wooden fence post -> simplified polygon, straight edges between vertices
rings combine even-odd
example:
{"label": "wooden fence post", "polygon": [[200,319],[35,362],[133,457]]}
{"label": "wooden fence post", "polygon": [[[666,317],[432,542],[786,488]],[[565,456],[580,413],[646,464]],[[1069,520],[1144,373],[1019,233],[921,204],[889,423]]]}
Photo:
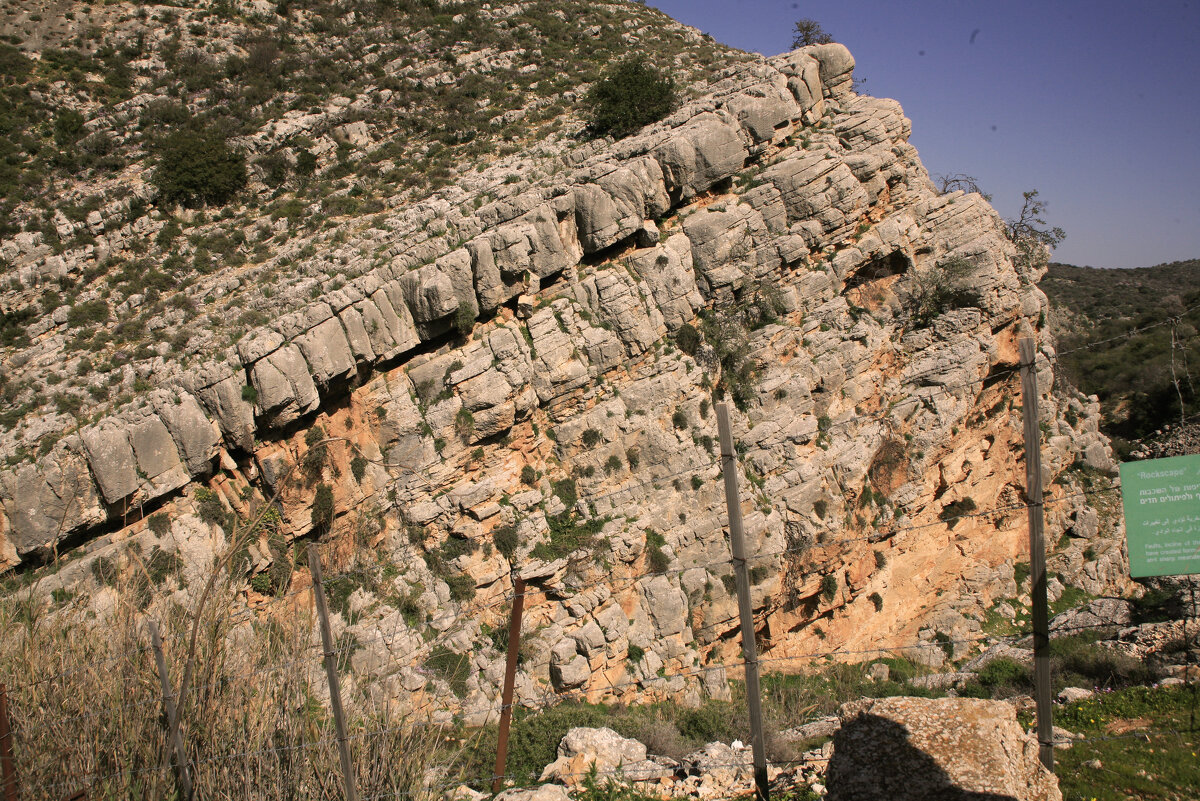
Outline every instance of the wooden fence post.
{"label": "wooden fence post", "polygon": [[1045,551],[1043,526],[1044,522],[1038,395],[1035,365],[1035,344],[1033,338],[1022,338],[1019,342],[1020,370],[1023,400],[1023,421],[1030,548],[1030,568],[1034,661],[1035,696],[1040,760],[1049,771],[1054,772],[1053,736],[1049,654],[1049,621]]}
{"label": "wooden fence post", "polygon": [[757,801],[769,801],[769,786],[767,772],[759,680],[759,669],[743,528],[737,473],[738,469],[727,404],[718,402],[715,407],[719,432],[722,465],[729,522],[731,547],[736,584],[745,666],[746,689],[751,727],[751,741],[755,770],[756,794]]}
{"label": "wooden fence post", "polygon": [[310,543],[308,549],[308,557],[324,652],[324,658],[330,695],[331,708],[335,722],[340,759],[343,775],[345,797],[346,801],[356,801],[357,795],[346,730],[345,719],[340,696],[340,682],[337,670],[337,656],[333,641],[329,622],[325,596],[323,591],[320,558],[315,543]]}
{"label": "wooden fence post", "polygon": [[[1197,643],[1197,629],[1195,625],[1197,618],[1197,607],[1195,583],[1195,575],[1189,575],[1188,579],[1190,599],[1189,613],[1184,622],[1185,632],[1185,642],[1189,643],[1187,650],[1187,663],[1185,667],[1185,675],[1191,696],[1191,701],[1189,717],[1189,730],[1193,732],[1197,731],[1196,719],[1197,693],[1196,677],[1195,675],[1197,666],[1194,659]],[[1193,624],[1191,637],[1189,642],[1186,633],[1189,621]]]}
{"label": "wooden fence post", "polygon": [[162,695],[162,701],[166,717],[169,733],[176,756],[177,774],[180,793],[183,799],[190,799],[192,795],[192,786],[186,753],[179,726],[175,696],[172,691],[159,631],[156,621],[149,619],[147,625],[151,638],[152,647],[159,675]]}
{"label": "wooden fence post", "polygon": [[509,629],[506,668],[502,696],[502,706],[492,787],[493,794],[500,791],[506,772],[506,763],[515,681],[515,675],[519,653],[520,635],[524,603],[525,584],[521,576],[515,576],[513,585],[514,596]]}
{"label": "wooden fence post", "polygon": [[12,736],[9,716],[6,686],[0,682],[0,777],[3,783],[5,801],[17,801],[17,779],[12,747]]}

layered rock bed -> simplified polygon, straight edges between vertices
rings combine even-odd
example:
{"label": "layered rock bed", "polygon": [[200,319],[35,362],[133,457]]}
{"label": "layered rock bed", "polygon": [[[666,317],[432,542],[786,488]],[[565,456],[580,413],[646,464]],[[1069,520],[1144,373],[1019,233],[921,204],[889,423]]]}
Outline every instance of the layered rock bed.
{"label": "layered rock bed", "polygon": [[[1039,328],[1047,302],[1033,275],[1018,272],[1002,221],[979,195],[937,194],[908,139],[910,125],[897,102],[858,95],[852,89],[853,58],[841,45],[821,45],[746,65],[713,85],[711,93],[633,137],[595,149],[567,172],[453,222],[463,239],[395,245],[389,262],[248,333],[224,354],[58,442],[40,459],[0,472],[0,565],[18,568],[90,540],[43,588],[68,587],[128,545],[183,544],[199,577],[229,547],[243,548],[237,524],[275,507],[282,545],[263,535],[252,544],[245,604],[255,609],[301,581],[287,566],[282,583],[254,582],[287,560],[295,538],[320,536],[346,567],[375,576],[356,585],[334,627],[367,643],[352,657],[356,679],[406,709],[426,708],[430,699],[478,724],[498,708],[503,655],[489,634],[503,627],[515,574],[537,589],[526,610],[528,655],[518,678],[518,698],[539,699],[547,688],[593,699],[722,696],[729,691],[722,665],[737,653],[737,620],[715,441],[714,392],[739,401],[734,413],[757,621],[766,651],[784,669],[800,669],[816,654],[905,647],[930,664],[966,657],[981,642],[988,613],[1025,593],[1017,567],[1027,559],[1016,341],[1036,336],[1050,538],[1057,545],[1061,583],[1092,594],[1125,590],[1126,572],[1117,533],[1080,492],[1083,479],[1113,469],[1093,401],[1055,387],[1053,347]],[[954,259],[968,262],[974,301],[918,324],[909,311],[910,288]],[[419,645],[445,619],[459,625],[448,647],[478,668],[458,688],[420,673]],[[179,599],[195,596],[198,582],[171,581]],[[731,350],[749,358],[733,375]]]}

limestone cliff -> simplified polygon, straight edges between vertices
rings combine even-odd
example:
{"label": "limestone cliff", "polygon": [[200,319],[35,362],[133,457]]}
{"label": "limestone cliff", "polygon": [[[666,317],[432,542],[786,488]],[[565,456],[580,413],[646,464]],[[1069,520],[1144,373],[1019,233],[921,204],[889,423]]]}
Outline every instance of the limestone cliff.
{"label": "limestone cliff", "polygon": [[[1112,468],[1095,404],[1055,389],[1052,345],[1042,330],[1046,301],[1033,275],[1018,273],[1002,221],[979,195],[937,194],[908,139],[910,125],[898,103],[853,93],[851,54],[841,45],[822,45],[732,68],[668,119],[626,139],[574,155],[558,174],[529,179],[523,191],[455,223],[468,236],[395,243],[390,261],[247,334],[228,351],[189,370],[183,379],[65,437],[39,459],[0,473],[0,566],[13,567],[106,533],[46,586],[85,579],[90,561],[128,542],[175,544],[192,554],[197,577],[230,542],[226,531],[198,515],[214,502],[246,518],[274,500],[286,540],[318,534],[337,543],[342,563],[372,574],[347,600],[358,614],[341,625],[369,643],[353,657],[356,674],[412,704],[453,693],[404,664],[429,630],[472,621],[450,649],[471,653],[479,669],[453,704],[478,721],[498,704],[501,657],[486,633],[503,625],[514,570],[538,589],[527,610],[526,636],[534,643],[517,687],[522,698],[552,687],[619,696],[724,692],[721,671],[668,679],[659,674],[722,661],[737,645],[713,411],[714,393],[734,398],[747,528],[753,552],[754,602],[772,656],[967,637],[997,602],[1020,595],[1013,565],[1027,559],[1016,340],[1038,336],[1043,431],[1052,542],[1069,533],[1054,569],[1093,593],[1122,584],[1123,558],[1068,470]],[[916,289],[965,264],[970,298],[923,318],[912,311]],[[288,550],[263,538],[252,547],[249,574],[262,575]],[[142,517],[160,508],[170,519],[170,532],[153,532]],[[260,581],[245,596],[251,607],[263,600]]]}

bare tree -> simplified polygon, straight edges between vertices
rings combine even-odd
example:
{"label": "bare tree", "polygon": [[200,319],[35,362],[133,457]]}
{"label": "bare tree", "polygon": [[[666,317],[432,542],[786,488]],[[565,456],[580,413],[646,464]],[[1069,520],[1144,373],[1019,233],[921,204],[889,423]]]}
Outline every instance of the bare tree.
{"label": "bare tree", "polygon": [[1038,198],[1038,190],[1031,190],[1023,193],[1024,202],[1017,218],[1005,220],[1008,237],[1015,245],[1017,252],[1015,264],[1022,273],[1028,273],[1044,268],[1049,259],[1049,250],[1061,243],[1065,237],[1065,231],[1060,227],[1048,227],[1044,217],[1048,204]]}
{"label": "bare tree", "polygon": [[957,173],[936,176],[936,183],[939,194],[944,194],[955,191],[962,191],[970,193],[977,193],[987,201],[991,203],[992,195],[983,191],[975,177],[962,173]]}
{"label": "bare tree", "polygon": [[802,18],[795,23],[792,47],[797,48],[812,45],[832,43],[834,41],[831,35],[826,32],[818,22],[809,18]]}

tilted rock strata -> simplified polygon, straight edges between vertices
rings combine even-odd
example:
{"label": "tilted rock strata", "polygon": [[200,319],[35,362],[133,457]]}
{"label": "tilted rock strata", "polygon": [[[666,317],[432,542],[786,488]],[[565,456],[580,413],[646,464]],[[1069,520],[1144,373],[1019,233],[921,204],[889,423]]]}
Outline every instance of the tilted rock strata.
{"label": "tilted rock strata", "polygon": [[[720,664],[736,652],[736,623],[710,397],[721,370],[710,343],[686,356],[665,339],[707,307],[719,315],[764,286],[776,289],[780,320],[748,333],[740,346],[758,365],[754,397],[733,418],[746,483],[743,504],[754,563],[752,600],[772,656],[798,657],[827,649],[826,638],[849,650],[896,642],[933,664],[945,657],[936,633],[968,643],[990,603],[1019,595],[1012,568],[1024,546],[1016,339],[1034,333],[1046,298],[1014,272],[1002,222],[978,195],[937,195],[907,140],[909,125],[897,103],[851,94],[849,53],[831,44],[753,65],[664,122],[589,157],[571,183],[537,189],[480,210],[479,233],[446,253],[424,246],[243,338],[224,357],[195,371],[188,381],[69,436],[41,461],[3,473],[3,558],[10,566],[158,500],[196,506],[179,486],[208,476],[225,504],[241,513],[249,477],[278,502],[288,537],[307,535],[313,526],[313,489],[295,473],[313,446],[327,449],[317,480],[330,483],[340,531],[364,532],[375,553],[400,569],[387,593],[408,594],[423,617],[411,621],[364,589],[350,597],[360,619],[338,624],[367,644],[353,656],[354,667],[403,710],[422,708],[429,692],[476,723],[488,720],[498,706],[503,657],[486,643],[483,626],[503,627],[514,564],[539,592],[528,601],[526,630],[531,656],[518,675],[518,698],[539,698],[546,686],[594,697],[674,696],[687,701],[728,692]],[[1069,399],[1075,422],[1060,416],[1048,344],[1038,356],[1048,481],[1079,458],[1111,467],[1094,408]],[[909,324],[902,301],[907,283],[953,256],[970,260],[979,305],[945,312],[924,329]],[[443,633],[480,668],[456,691],[420,672],[425,626]],[[1081,497],[1052,506],[1051,539],[1069,528],[1081,544],[1101,537]],[[569,512],[594,523],[596,540],[569,553],[561,543]],[[1016,507],[1005,514],[947,523],[937,518],[970,498],[980,509]],[[1108,587],[1119,581],[1119,546],[1090,581]],[[501,529],[516,533],[511,562],[491,545]],[[309,444],[303,428],[318,423],[330,442]]]}
{"label": "tilted rock strata", "polygon": [[[581,169],[572,186],[528,192],[486,215],[486,231],[450,253],[402,253],[386,268],[364,275],[320,300],[244,337],[225,362],[200,366],[176,395],[200,404],[229,447],[245,450],[252,446],[255,426],[270,429],[286,426],[317,409],[323,397],[343,392],[360,370],[401,356],[449,331],[460,313],[472,319],[531,289],[530,282],[560,273],[584,256],[626,241],[647,227],[649,220],[740,171],[769,123],[771,132],[812,115],[825,102],[805,85],[796,93],[779,89],[789,73],[826,69],[829,86],[839,88],[840,73],[852,60],[844,48],[826,46],[788,57],[780,71],[762,65],[741,82],[748,85],[711,111],[689,106],[649,133],[617,144],[617,156],[602,153]],[[111,518],[122,516],[126,507],[148,502],[180,488],[178,482],[137,480],[157,466],[138,462],[132,452],[133,431],[124,411],[81,432],[92,477],[91,488],[50,484],[72,459],[72,441],[66,439],[40,460],[36,474],[23,467],[0,478],[7,515],[7,536],[20,558],[46,552],[60,539],[96,523],[97,512],[84,501],[95,493],[103,497]],[[207,439],[190,418],[169,432],[195,454]],[[48,513],[23,514],[18,510],[19,486],[41,485],[32,506],[48,509]],[[190,477],[203,477],[212,467],[188,459]],[[82,502],[47,506],[51,496],[79,495]],[[597,288],[597,299],[607,303],[618,289]],[[640,336],[648,344],[663,333],[646,330]]]}

